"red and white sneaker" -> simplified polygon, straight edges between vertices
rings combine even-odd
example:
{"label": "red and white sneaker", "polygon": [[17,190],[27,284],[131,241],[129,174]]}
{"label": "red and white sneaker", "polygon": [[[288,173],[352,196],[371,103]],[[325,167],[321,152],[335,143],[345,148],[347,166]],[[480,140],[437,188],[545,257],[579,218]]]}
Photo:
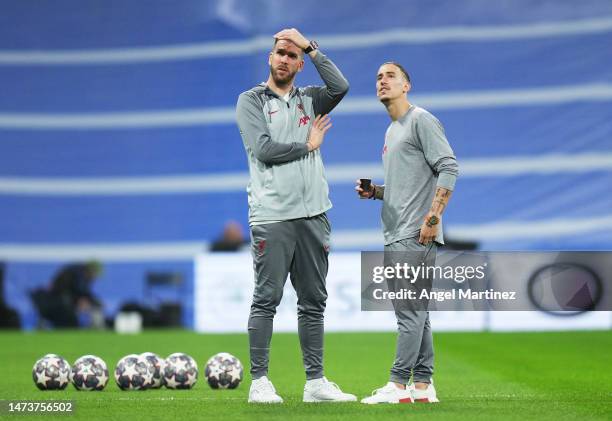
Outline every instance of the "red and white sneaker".
{"label": "red and white sneaker", "polygon": [[406,403],[412,403],[414,402],[410,385],[403,389],[398,388],[393,382],[388,382],[385,386],[374,391],[371,396],[361,400],[361,403],[368,404],[391,403],[391,404]]}
{"label": "red and white sneaker", "polygon": [[435,388],[433,384],[433,379],[426,389],[416,389],[413,384],[411,384],[412,396],[415,402],[430,403],[438,403],[439,401],[437,397]]}

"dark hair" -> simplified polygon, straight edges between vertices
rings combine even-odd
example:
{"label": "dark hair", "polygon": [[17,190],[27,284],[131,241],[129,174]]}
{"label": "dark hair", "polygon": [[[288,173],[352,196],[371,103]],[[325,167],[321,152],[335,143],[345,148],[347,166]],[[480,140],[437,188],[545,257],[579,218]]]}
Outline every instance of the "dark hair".
{"label": "dark hair", "polygon": [[411,81],[410,77],[408,73],[401,64],[398,63],[393,61],[390,61],[383,63],[383,65],[388,64],[390,64],[396,66],[401,72],[407,81],[407,82],[411,83]]}

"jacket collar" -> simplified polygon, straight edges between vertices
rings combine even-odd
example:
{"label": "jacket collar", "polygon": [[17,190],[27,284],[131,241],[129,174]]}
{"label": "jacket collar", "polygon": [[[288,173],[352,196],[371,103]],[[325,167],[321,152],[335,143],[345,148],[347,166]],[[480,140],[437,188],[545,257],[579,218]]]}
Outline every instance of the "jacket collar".
{"label": "jacket collar", "polygon": [[[281,97],[275,92],[264,82],[263,82],[258,85],[263,88],[264,88],[264,92],[268,95],[273,96],[277,98]],[[298,88],[294,85],[291,90],[290,93],[289,97],[291,98],[295,96],[298,92]]]}

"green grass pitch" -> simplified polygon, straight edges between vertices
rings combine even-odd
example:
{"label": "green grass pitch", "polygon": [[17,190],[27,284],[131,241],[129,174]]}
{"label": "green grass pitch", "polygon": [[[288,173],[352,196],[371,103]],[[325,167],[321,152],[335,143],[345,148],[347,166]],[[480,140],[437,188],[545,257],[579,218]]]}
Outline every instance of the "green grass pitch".
{"label": "green grass pitch", "polygon": [[[30,400],[71,399],[76,401],[75,419],[185,419],[256,419],[261,420],[336,419],[351,420],[412,418],[453,420],[538,419],[562,420],[612,419],[612,335],[611,331],[542,333],[437,333],[434,337],[436,352],[436,385],[441,403],[434,405],[429,404],[368,406],[357,403],[339,404],[305,404],[300,402],[304,381],[297,334],[274,334],[272,346],[270,376],[285,403],[281,405],[248,405],[246,401],[250,379],[248,374],[238,390],[211,390],[202,376],[205,362],[212,354],[223,351],[233,353],[248,367],[247,335],[205,335],[182,331],[156,331],[134,336],[123,336],[102,332],[0,333],[0,399],[25,399]],[[200,377],[194,389],[186,391],[157,390],[124,392],[119,390],[112,378],[103,392],[78,392],[70,385],[66,391],[38,391],[31,378],[31,368],[36,359],[47,353],[58,353],[71,362],[83,354],[93,353],[103,358],[112,371],[117,360],[125,354],[152,351],[164,356],[177,351],[188,353],[196,359],[200,368]],[[328,333],[326,337],[326,376],[361,399],[386,382],[394,353],[395,335],[390,333]],[[0,418],[25,419],[29,417],[0,414]],[[35,419],[56,418],[46,415]]]}

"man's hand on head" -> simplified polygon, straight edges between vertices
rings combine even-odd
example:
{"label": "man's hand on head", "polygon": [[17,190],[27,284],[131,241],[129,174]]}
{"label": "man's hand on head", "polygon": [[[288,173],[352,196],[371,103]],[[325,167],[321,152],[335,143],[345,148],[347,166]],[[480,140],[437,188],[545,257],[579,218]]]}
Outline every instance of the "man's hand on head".
{"label": "man's hand on head", "polygon": [[306,49],[309,45],[310,41],[303,36],[296,28],[292,28],[290,29],[284,29],[275,34],[274,38],[278,40],[287,40],[292,42],[302,50]]}

